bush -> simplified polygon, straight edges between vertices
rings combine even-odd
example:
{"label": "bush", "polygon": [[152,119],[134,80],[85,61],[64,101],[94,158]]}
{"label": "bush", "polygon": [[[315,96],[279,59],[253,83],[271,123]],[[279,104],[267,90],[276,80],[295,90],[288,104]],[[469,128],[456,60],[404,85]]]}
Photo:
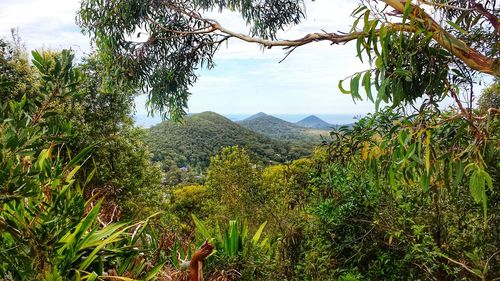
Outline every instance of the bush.
{"label": "bush", "polygon": [[81,182],[75,177],[86,162],[94,147],[90,146],[77,153],[73,153],[66,143],[68,136],[72,134],[72,126],[53,114],[58,101],[71,97],[80,81],[79,72],[72,67],[73,57],[69,51],[65,50],[59,54],[48,57],[33,51],[34,63],[42,80],[40,94],[34,97],[23,95],[18,99],[0,100],[0,191],[0,277],[9,280],[75,280],[100,278],[106,273],[137,278],[151,279],[163,264],[160,263],[157,267],[149,266],[141,256],[148,253],[149,247],[155,247],[153,239],[145,239],[143,234],[148,226],[147,220],[137,224],[121,223],[114,223],[103,226],[99,219],[101,201],[86,200],[83,191],[84,185],[90,181],[94,171]]}

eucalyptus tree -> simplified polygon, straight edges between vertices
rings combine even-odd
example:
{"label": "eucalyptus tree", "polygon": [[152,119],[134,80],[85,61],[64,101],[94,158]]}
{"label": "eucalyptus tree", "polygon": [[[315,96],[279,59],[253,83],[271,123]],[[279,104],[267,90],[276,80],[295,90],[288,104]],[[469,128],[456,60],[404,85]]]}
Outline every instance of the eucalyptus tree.
{"label": "eucalyptus tree", "polygon": [[[418,0],[413,1],[391,0],[363,0],[353,14],[352,29],[337,33],[324,31],[308,34],[301,38],[282,40],[278,39],[278,32],[292,25],[298,25],[305,17],[306,6],[316,4],[300,0],[189,0],[165,0],[117,1],[83,0],[78,16],[78,21],[84,31],[92,37],[99,49],[101,59],[114,71],[123,72],[126,78],[140,86],[149,94],[149,109],[177,119],[184,114],[189,94],[189,89],[197,80],[196,70],[201,67],[214,68],[214,55],[230,37],[253,43],[259,44],[264,48],[283,47],[288,55],[296,48],[319,41],[328,41],[335,45],[354,41],[359,59],[368,63],[371,67],[367,71],[354,73],[350,78],[348,90],[340,80],[339,87],[343,93],[352,95],[353,99],[362,99],[361,94],[363,88],[368,99],[374,102],[377,109],[381,103],[390,104],[395,109],[420,103],[419,112],[424,112],[426,108],[435,110],[437,104],[446,97],[453,97],[459,110],[453,118],[465,120],[474,138],[467,147],[461,148],[476,165],[481,175],[485,165],[482,160],[483,149],[490,134],[485,130],[485,116],[474,116],[472,108],[475,97],[474,86],[485,75],[498,77],[500,73],[499,50],[500,25],[498,21],[498,9],[495,0],[472,1]],[[205,13],[215,9],[236,11],[246,21],[249,28],[248,34],[238,33],[220,24],[217,20],[206,17]],[[499,110],[492,110],[489,116],[496,116]],[[430,163],[429,155],[422,155]]]}
{"label": "eucalyptus tree", "polygon": [[[235,38],[267,48],[282,47],[288,53],[299,47],[319,41],[326,41],[337,44],[355,41],[360,60],[367,59],[373,69],[363,73],[355,73],[350,82],[352,90],[342,90],[360,99],[358,84],[365,87],[367,97],[375,102],[410,103],[419,97],[428,96],[431,102],[436,102],[446,95],[457,97],[456,89],[450,85],[460,85],[469,90],[471,83],[477,80],[477,73],[500,76],[498,45],[500,26],[498,22],[498,8],[494,0],[473,1],[455,0],[416,0],[412,1],[392,0],[363,0],[353,14],[352,28],[343,32],[318,31],[296,39],[278,40],[278,33],[292,25],[298,25],[306,16],[306,6],[316,4],[302,0],[161,0],[119,1],[83,0],[77,22],[93,39],[109,64],[125,66],[127,77],[141,85],[149,93],[149,110],[162,112],[164,116],[179,117],[183,114],[189,94],[189,89],[197,80],[196,70],[201,67],[214,68],[214,55],[229,38]],[[212,10],[229,10],[238,12],[248,25],[248,34],[239,33],[204,15]],[[373,83],[378,91],[377,97],[373,97],[371,91]]]}
{"label": "eucalyptus tree", "polygon": [[[340,80],[339,87],[343,93],[352,95],[353,99],[362,99],[363,89],[367,98],[375,103],[377,110],[381,103],[400,109],[414,106],[416,112],[440,112],[437,106],[445,97],[450,97],[455,101],[457,110],[450,120],[463,119],[469,127],[468,135],[474,136],[468,146],[459,148],[468,155],[462,156],[476,163],[479,171],[483,171],[485,164],[482,160],[485,146],[490,134],[486,129],[486,121],[497,116],[498,110],[488,111],[488,116],[475,116],[472,110],[475,97],[474,85],[486,76],[500,77],[500,30],[498,6],[495,0],[470,1],[460,0],[362,0],[352,14],[353,20],[351,29],[344,32],[319,31],[296,39],[279,39],[277,33],[293,25],[299,25],[306,15],[306,7],[316,3],[300,0],[159,0],[121,1],[83,0],[78,16],[78,21],[84,31],[92,37],[104,60],[110,66],[118,66],[132,82],[142,87],[149,95],[149,109],[176,118],[181,117],[186,107],[190,88],[197,80],[196,70],[201,67],[214,68],[214,55],[228,39],[233,38],[260,45],[264,48],[282,47],[288,56],[295,48],[321,41],[329,41],[333,46],[353,41],[359,58],[371,67],[366,71],[355,73],[348,79],[349,88]],[[228,10],[239,13],[249,26],[248,34],[237,33],[214,19],[206,17],[206,12]],[[418,127],[415,131],[420,136],[425,136]]]}

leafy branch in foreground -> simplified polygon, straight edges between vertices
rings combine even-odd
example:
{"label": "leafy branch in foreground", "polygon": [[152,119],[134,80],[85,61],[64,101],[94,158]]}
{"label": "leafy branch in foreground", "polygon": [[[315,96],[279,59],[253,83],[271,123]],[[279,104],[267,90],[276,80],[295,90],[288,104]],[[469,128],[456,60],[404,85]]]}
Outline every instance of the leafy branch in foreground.
{"label": "leafy branch in foreground", "polygon": [[[291,25],[298,25],[305,16],[306,4],[299,0],[262,1],[258,3],[248,0],[203,1],[159,0],[125,1],[116,2],[110,1],[84,0],[81,4],[77,23],[91,36],[109,65],[119,65],[129,78],[142,86],[149,95],[149,105],[152,112],[157,111],[178,118],[183,114],[189,94],[188,90],[197,80],[196,70],[202,67],[213,68],[214,64],[213,58],[220,46],[230,38],[236,38],[247,42],[259,44],[265,48],[282,47],[291,52],[298,47],[318,41],[328,41],[335,45],[355,41],[360,59],[364,53],[375,67],[363,80],[368,89],[374,84],[378,92],[377,103],[392,101],[395,105],[415,102],[416,98],[432,93],[434,102],[446,94],[443,85],[445,80],[466,84],[472,82],[474,74],[481,73],[500,76],[500,67],[498,55],[498,23],[491,20],[498,12],[493,1],[436,1],[366,0],[353,12],[354,19],[352,29],[344,33],[320,32],[308,34],[301,38],[293,40],[277,40],[278,32]],[[250,27],[250,36],[222,26],[216,19],[208,18],[203,14],[214,9],[237,11]],[[350,85],[360,82],[360,75],[355,75]],[[350,91],[354,98],[361,98],[355,88]],[[410,92],[408,83],[414,84]]]}

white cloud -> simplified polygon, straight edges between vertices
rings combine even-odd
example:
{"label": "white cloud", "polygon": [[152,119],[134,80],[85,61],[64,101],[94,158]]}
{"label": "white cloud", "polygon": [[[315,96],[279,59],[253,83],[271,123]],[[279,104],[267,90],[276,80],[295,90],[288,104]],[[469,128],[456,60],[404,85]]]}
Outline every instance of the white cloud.
{"label": "white cloud", "polygon": [[60,49],[65,48],[72,48],[81,54],[90,50],[89,39],[79,32],[79,28],[76,26],[75,21],[76,12],[79,7],[79,0],[24,0],[16,1],[0,0],[0,37],[9,37],[11,28],[17,28],[22,39],[25,43],[28,50],[44,48]]}

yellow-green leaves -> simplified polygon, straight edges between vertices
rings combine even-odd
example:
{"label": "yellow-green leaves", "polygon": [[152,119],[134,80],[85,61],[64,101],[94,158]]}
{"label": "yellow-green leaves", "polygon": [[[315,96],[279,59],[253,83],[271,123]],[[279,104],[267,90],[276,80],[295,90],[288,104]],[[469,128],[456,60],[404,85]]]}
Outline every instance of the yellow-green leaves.
{"label": "yellow-green leaves", "polygon": [[469,35],[469,32],[468,32],[462,28],[457,24],[452,21],[448,20],[447,23],[454,28],[460,32],[465,35]]}
{"label": "yellow-green leaves", "polygon": [[482,203],[485,223],[486,223],[487,219],[487,197],[486,190],[487,186],[493,192],[493,182],[491,176],[486,172],[482,166],[476,163],[472,163],[467,165],[465,169],[466,173],[470,175],[470,182],[469,184],[470,192],[476,203]]}
{"label": "yellow-green leaves", "polygon": [[344,80],[340,80],[338,86],[341,92],[341,93],[346,94],[351,94],[351,91],[345,89],[342,84],[343,84]]}
{"label": "yellow-green leaves", "polygon": [[77,173],[81,166],[80,165],[76,165],[78,166],[75,166],[71,172],[67,175],[65,180],[69,183],[69,182],[73,180],[74,175]]}
{"label": "yellow-green leaves", "polygon": [[413,9],[412,2],[411,0],[407,0],[405,4],[404,9],[402,23],[405,24],[409,16]]}
{"label": "yellow-green leaves", "polygon": [[202,221],[198,219],[195,215],[192,215],[192,218],[194,222],[196,227],[196,231],[204,238],[206,239],[210,239],[213,238],[212,235],[208,229]]}
{"label": "yellow-green leaves", "polygon": [[259,241],[263,231],[267,223],[268,222],[263,222],[252,238],[252,242],[254,246],[257,246],[257,244]]}

